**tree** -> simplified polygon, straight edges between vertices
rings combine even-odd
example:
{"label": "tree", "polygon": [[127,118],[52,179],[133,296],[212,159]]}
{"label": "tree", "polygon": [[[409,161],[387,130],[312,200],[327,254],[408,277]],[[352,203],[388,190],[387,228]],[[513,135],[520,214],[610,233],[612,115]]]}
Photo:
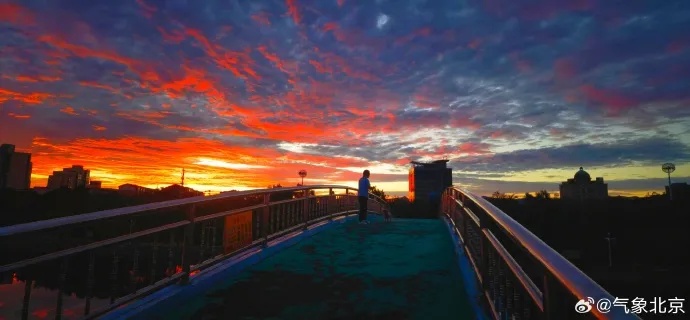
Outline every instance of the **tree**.
{"label": "tree", "polygon": [[534,199],[534,197],[531,193],[527,192],[526,191],[524,198],[527,199]]}
{"label": "tree", "polygon": [[550,195],[548,191],[544,190],[540,190],[536,195],[536,198],[541,199],[550,199]]}
{"label": "tree", "polygon": [[491,198],[496,199],[516,199],[517,197],[517,195],[513,194],[509,194],[498,192],[500,191],[496,191],[492,194]]}
{"label": "tree", "polygon": [[381,198],[381,199],[385,199],[385,192],[381,189],[379,189],[375,186],[370,186],[369,191],[371,193]]}

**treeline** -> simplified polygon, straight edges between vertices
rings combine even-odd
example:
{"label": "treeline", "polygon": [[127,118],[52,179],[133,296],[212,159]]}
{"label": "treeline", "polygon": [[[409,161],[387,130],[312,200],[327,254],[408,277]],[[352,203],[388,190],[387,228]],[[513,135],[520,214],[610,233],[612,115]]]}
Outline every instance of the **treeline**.
{"label": "treeline", "polygon": [[[533,197],[518,199],[511,197],[490,197],[486,198],[553,248],[562,253],[572,262],[596,280],[610,285],[606,288],[615,292],[625,286],[639,294],[642,287],[648,292],[689,293],[690,279],[685,271],[690,267],[690,250],[686,250],[690,242],[690,216],[690,202],[686,200],[669,201],[664,195],[652,195],[642,198],[610,197],[606,199],[581,201],[575,200],[554,199],[543,193]],[[609,261],[609,241],[611,245],[611,261]],[[645,281],[638,284],[634,281]]]}

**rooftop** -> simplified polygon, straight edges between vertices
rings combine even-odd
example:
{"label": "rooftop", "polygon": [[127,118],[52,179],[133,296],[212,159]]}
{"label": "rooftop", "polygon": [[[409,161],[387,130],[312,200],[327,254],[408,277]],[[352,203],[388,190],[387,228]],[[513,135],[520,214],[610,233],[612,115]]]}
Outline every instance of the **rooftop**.
{"label": "rooftop", "polygon": [[332,319],[336,318],[347,319],[464,319],[473,313],[463,283],[455,255],[449,254],[454,248],[443,220],[412,220],[400,219],[388,224],[375,215],[370,225],[358,225],[353,219],[304,239],[293,246],[278,252],[239,274],[214,285],[204,294],[170,308],[166,306],[141,315],[141,319],[179,319],[183,318],[206,319],[216,318],[269,319]]}

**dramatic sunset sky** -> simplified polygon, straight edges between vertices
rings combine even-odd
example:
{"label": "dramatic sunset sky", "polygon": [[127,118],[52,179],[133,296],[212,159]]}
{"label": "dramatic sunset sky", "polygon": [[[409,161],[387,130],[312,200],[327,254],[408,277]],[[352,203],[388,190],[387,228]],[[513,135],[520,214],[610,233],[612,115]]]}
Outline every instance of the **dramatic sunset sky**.
{"label": "dramatic sunset sky", "polygon": [[178,182],[182,168],[186,169],[186,185],[202,191],[259,188],[278,182],[287,187],[299,183],[298,170],[308,170],[307,183],[354,184],[365,168],[372,170],[372,184],[394,193],[407,190],[408,161],[450,158],[455,182],[479,193],[557,190],[559,182],[571,177],[580,166],[609,183],[610,194],[661,193],[666,182],[661,163],[676,162],[675,181],[690,181],[690,1],[520,0],[365,0],[91,1],[0,1],[0,143],[10,143],[33,155],[32,186],[44,186],[51,171],[81,163],[107,188],[130,182],[151,187]]}

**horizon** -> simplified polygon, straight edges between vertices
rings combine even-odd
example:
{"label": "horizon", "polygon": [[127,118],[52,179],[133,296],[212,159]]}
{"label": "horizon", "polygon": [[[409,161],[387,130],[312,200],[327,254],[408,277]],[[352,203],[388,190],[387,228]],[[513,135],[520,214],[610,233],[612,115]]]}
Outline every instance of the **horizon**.
{"label": "horizon", "polygon": [[432,4],[338,1],[256,1],[231,4],[211,3],[190,4],[140,0],[123,2],[79,4],[35,1],[0,2],[0,66],[0,143],[16,144],[18,151],[32,153],[31,186],[45,186],[50,173],[79,163],[108,189],[127,183],[150,187],[178,183],[185,168],[185,185],[200,191],[249,190],[276,184],[287,186],[299,184],[298,170],[308,170],[304,183],[355,186],[364,169],[372,171],[371,183],[388,194],[407,194],[409,162],[449,159],[454,183],[484,196],[494,193],[558,192],[558,184],[572,177],[580,166],[609,185],[609,195],[642,196],[652,192],[663,193],[669,179],[660,166],[668,161],[677,165],[671,182],[690,182],[690,40],[684,31],[690,29],[690,5],[682,0],[648,4],[621,4],[596,1],[553,1],[546,3],[436,1]]}

